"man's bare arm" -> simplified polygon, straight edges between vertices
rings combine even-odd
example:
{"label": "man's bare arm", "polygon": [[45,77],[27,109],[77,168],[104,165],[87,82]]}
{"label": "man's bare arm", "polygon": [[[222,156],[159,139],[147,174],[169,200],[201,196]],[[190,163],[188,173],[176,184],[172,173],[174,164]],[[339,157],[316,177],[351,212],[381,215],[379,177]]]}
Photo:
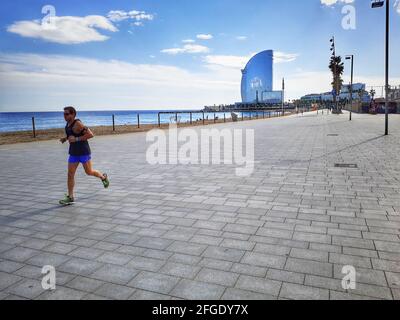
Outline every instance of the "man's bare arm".
{"label": "man's bare arm", "polygon": [[94,136],[93,132],[89,129],[90,128],[85,127],[83,123],[79,121],[77,121],[73,129],[74,133],[83,133],[83,136],[76,138],[72,136],[69,137],[69,142],[72,143],[77,142],[77,140],[82,141],[86,141],[93,138]]}

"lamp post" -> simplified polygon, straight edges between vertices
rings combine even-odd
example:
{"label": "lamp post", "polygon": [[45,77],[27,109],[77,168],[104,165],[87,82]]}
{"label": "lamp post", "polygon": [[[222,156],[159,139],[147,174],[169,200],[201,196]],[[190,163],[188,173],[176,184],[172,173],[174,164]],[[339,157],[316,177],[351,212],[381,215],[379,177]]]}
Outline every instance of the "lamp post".
{"label": "lamp post", "polygon": [[284,98],[285,85],[285,81],[283,77],[282,84],[282,115],[283,117],[285,112],[284,105],[284,99],[285,97]]}
{"label": "lamp post", "polygon": [[389,49],[390,17],[390,0],[384,0],[381,1],[377,0],[372,1],[372,8],[379,8],[383,7],[386,1],[386,29],[385,52],[385,135],[389,135],[389,78]]}
{"label": "lamp post", "polygon": [[353,99],[353,83],[354,65],[354,55],[348,55],[350,56],[346,56],[346,60],[351,60],[351,74],[350,91],[350,117],[349,121],[352,121],[352,117]]}

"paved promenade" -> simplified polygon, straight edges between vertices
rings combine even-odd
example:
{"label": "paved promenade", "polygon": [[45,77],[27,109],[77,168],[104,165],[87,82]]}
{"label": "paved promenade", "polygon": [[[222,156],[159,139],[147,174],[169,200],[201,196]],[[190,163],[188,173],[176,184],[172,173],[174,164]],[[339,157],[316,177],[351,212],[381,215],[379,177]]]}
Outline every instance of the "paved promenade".
{"label": "paved promenade", "polygon": [[[206,128],[255,129],[255,171],[250,177],[236,177],[235,166],[167,166],[146,164],[145,133],[95,138],[92,143],[94,166],[107,172],[112,180],[110,190],[104,190],[98,180],[86,177],[81,167],[77,178],[77,203],[70,207],[59,207],[58,202],[66,190],[66,147],[54,141],[4,146],[0,148],[0,299],[275,299],[400,299],[400,115],[391,116],[391,135],[385,138],[383,116],[354,115],[354,121],[350,123],[347,114],[339,116],[310,113],[303,116],[215,125]],[[56,270],[57,287],[55,291],[44,291],[41,285],[43,265],[53,265]],[[356,290],[342,289],[343,265],[353,265],[357,273]],[[355,164],[358,168],[340,168],[334,164]]]}

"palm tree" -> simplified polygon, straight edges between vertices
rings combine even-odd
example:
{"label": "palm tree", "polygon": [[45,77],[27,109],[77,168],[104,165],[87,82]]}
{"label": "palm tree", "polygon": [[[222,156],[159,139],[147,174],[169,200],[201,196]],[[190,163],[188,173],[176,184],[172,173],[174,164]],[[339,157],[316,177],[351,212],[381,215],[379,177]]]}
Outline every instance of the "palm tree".
{"label": "palm tree", "polygon": [[370,95],[372,99],[373,101],[376,94],[376,91],[373,89],[370,90]]}
{"label": "palm tree", "polygon": [[332,56],[330,61],[329,68],[331,70],[333,78],[332,84],[333,90],[337,93],[334,97],[334,102],[337,106],[336,101],[337,103],[337,97],[340,93],[342,85],[343,85],[343,81],[342,77],[344,72],[344,64],[342,60],[341,56]]}

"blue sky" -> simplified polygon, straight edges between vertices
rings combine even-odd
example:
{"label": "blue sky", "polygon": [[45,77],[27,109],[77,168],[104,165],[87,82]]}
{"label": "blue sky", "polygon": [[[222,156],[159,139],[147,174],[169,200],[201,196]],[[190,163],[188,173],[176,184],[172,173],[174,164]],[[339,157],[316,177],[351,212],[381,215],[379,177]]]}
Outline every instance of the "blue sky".
{"label": "blue sky", "polygon": [[[198,109],[206,105],[233,103],[240,100],[240,71],[252,55],[262,50],[271,49],[275,50],[274,83],[278,91],[282,76],[286,79],[288,100],[297,98],[304,94],[330,90],[330,75],[327,66],[329,58],[329,38],[335,34],[338,55],[355,54],[355,81],[365,82],[370,86],[384,85],[384,9],[371,9],[369,0],[282,0],[278,1],[262,0],[118,0],[110,1],[90,0],[48,1],[4,0],[0,6],[0,111],[37,111],[58,110],[65,105],[75,105],[82,110],[125,109]],[[392,0],[391,22],[391,85],[400,85],[400,2]],[[355,7],[355,30],[345,30],[342,26],[342,9],[346,4]],[[49,4],[55,8],[54,29],[43,28],[42,7]],[[349,67],[344,78],[347,83]]]}

